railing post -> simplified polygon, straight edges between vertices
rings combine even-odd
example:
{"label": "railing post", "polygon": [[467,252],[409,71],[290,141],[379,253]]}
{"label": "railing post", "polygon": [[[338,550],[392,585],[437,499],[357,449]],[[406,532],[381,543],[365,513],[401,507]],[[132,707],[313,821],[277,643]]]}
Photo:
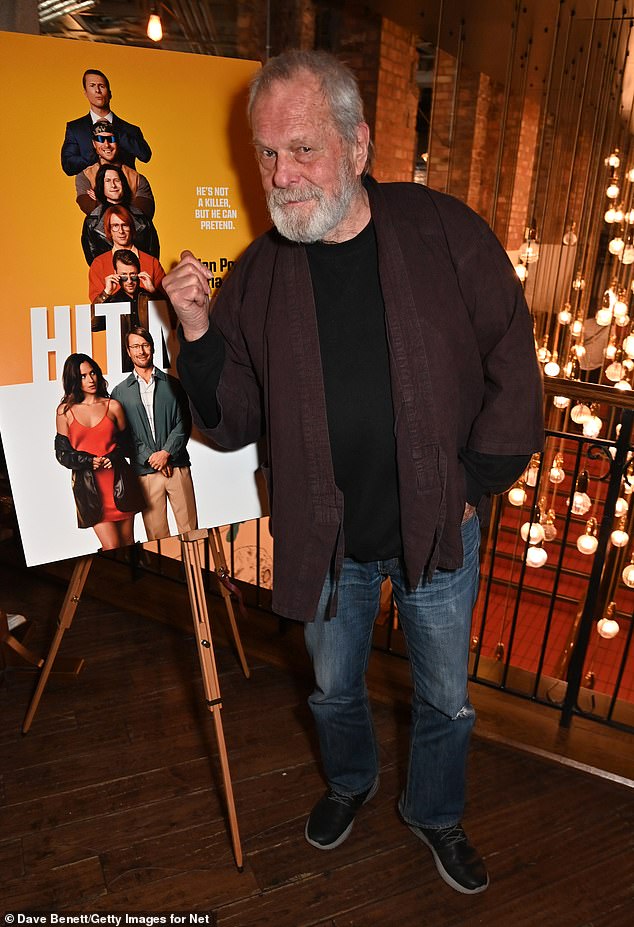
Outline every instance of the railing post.
{"label": "railing post", "polygon": [[562,727],[569,727],[576,705],[581,684],[584,664],[593,624],[597,602],[601,586],[601,579],[612,528],[612,520],[620,490],[621,481],[627,466],[634,411],[630,409],[623,409],[620,432],[616,444],[616,452],[612,463],[610,479],[598,539],[598,545],[594,557],[588,588],[577,637],[569,665],[567,676],[567,689],[563,703],[560,723]]}

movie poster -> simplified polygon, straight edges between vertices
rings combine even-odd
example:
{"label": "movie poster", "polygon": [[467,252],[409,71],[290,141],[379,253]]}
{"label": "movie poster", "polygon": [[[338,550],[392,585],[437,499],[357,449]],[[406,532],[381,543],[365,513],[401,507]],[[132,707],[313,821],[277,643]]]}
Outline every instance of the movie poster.
{"label": "movie poster", "polygon": [[[209,527],[254,519],[262,514],[256,446],[227,454],[209,447],[191,427],[176,377],[177,341],[173,314],[161,291],[161,280],[187,248],[212,269],[212,294],[245,246],[266,227],[265,210],[244,114],[248,82],[258,63],[0,32],[0,123],[3,135],[0,158],[4,184],[0,247],[4,262],[0,295],[0,427],[27,564],[31,565],[86,554],[125,542],[129,531],[137,541],[178,533],[177,522]],[[158,369],[151,383],[134,376],[144,365]],[[63,405],[65,364],[74,399]],[[170,484],[164,516],[158,498]],[[151,339],[130,332],[133,325],[148,331]]]}

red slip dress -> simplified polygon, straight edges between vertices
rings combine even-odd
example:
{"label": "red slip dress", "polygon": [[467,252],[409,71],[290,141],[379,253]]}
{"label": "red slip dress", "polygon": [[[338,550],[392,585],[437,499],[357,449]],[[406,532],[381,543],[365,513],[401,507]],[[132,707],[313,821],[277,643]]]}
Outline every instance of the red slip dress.
{"label": "red slip dress", "polygon": [[[115,437],[117,430],[116,423],[108,416],[109,400],[103,417],[94,427],[87,426],[78,421],[70,408],[72,419],[69,425],[69,439],[72,447],[76,450],[98,456],[105,456],[116,449]],[[93,470],[98,491],[101,499],[103,512],[101,522],[113,522],[129,519],[132,513],[120,511],[116,506],[114,500],[114,468]]]}

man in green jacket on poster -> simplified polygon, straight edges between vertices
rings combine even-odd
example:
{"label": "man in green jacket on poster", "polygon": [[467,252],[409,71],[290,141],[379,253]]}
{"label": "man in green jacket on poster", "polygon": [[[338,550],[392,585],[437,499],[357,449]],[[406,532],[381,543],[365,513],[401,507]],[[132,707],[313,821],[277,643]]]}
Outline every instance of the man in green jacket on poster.
{"label": "man in green jacket on poster", "polygon": [[177,381],[154,366],[154,342],[148,330],[136,325],[126,336],[126,349],[132,361],[134,371],[111,392],[124,408],[132,440],[131,462],[138,476],[146,504],[142,513],[148,540],[159,539],[170,535],[167,517],[167,500],[169,499],[179,534],[197,528],[197,514],[190,468],[190,460],[186,447],[190,432],[187,401]]}

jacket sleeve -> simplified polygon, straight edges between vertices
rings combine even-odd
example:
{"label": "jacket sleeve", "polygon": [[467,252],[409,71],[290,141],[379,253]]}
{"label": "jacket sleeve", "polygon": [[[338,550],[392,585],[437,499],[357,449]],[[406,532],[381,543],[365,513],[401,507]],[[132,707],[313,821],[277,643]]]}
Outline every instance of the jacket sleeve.
{"label": "jacket sleeve", "polygon": [[177,382],[172,382],[168,379],[165,384],[166,389],[170,391],[174,400],[175,406],[173,425],[164,443],[162,449],[168,452],[172,457],[176,458],[183,450],[188,442],[190,429],[189,425],[183,413],[183,406],[184,396],[179,396],[179,390]]}
{"label": "jacket sleeve", "polygon": [[119,117],[113,127],[117,130],[119,145],[130,155],[132,160],[136,158],[144,162],[148,162],[152,156],[152,151],[149,145],[144,138],[140,128],[121,119]]}
{"label": "jacket sleeve", "polygon": [[264,431],[263,394],[241,324],[240,313],[254,310],[255,295],[249,299],[248,290],[250,263],[243,257],[223,286],[214,304],[210,328],[203,338],[189,344],[181,339],[182,347],[178,365],[181,381],[188,394],[196,422],[204,433],[220,446],[232,451],[259,440]]}
{"label": "jacket sleeve", "polygon": [[452,246],[458,280],[463,298],[469,312],[480,355],[484,379],[484,399],[479,413],[474,420],[468,443],[469,450],[488,455],[505,456],[529,455],[541,449],[543,442],[543,390],[540,370],[537,363],[530,315],[519,280],[503,248],[489,227],[472,213],[471,235],[460,247]]}
{"label": "jacket sleeve", "polygon": [[57,433],[55,437],[55,452],[57,461],[64,466],[72,470],[84,470],[88,469],[92,470],[94,455],[84,452],[78,451],[73,448],[68,437]]}
{"label": "jacket sleeve", "polygon": [[70,123],[67,123],[65,135],[61,150],[61,163],[63,171],[69,176],[73,176],[78,174],[91,164],[97,162],[97,154],[93,151],[90,157],[86,158],[81,153],[81,147],[73,128]]}

